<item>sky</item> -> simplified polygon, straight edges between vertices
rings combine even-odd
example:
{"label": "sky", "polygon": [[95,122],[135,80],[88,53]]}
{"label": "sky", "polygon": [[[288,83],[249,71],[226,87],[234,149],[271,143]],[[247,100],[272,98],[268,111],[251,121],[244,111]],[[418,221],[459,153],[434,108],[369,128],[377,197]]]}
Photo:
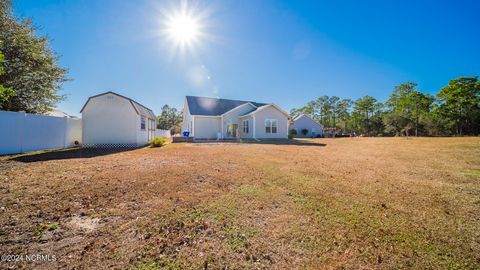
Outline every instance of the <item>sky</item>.
{"label": "sky", "polygon": [[[79,111],[89,96],[108,91],[114,91],[132,98],[159,114],[164,103],[181,109],[186,95],[205,96],[245,100],[277,104],[286,110],[304,105],[309,101],[325,95],[356,99],[368,94],[382,101],[387,99],[395,85],[411,81],[417,82],[419,91],[435,94],[452,79],[461,76],[480,75],[480,1],[381,1],[366,0],[358,1],[269,1],[241,0],[203,1],[99,0],[14,0],[15,16],[31,18],[39,29],[38,34],[50,36],[52,49],[60,56],[59,64],[69,70],[68,76],[71,80],[62,85],[61,93],[67,95],[67,99],[58,105],[59,109],[73,115],[80,115]],[[189,45],[179,47],[165,31],[169,19],[183,6],[195,17],[201,34]]]}

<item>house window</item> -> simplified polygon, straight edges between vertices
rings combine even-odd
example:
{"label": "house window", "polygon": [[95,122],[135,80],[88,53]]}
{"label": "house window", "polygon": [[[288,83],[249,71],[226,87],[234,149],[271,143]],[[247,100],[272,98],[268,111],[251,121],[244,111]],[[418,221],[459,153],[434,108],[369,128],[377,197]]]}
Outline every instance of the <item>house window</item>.
{"label": "house window", "polygon": [[275,119],[266,119],[265,122],[265,132],[268,133],[277,133],[278,126],[277,124],[277,120]]}
{"label": "house window", "polygon": [[248,134],[249,132],[249,121],[247,120],[243,120],[243,133]]}
{"label": "house window", "polygon": [[146,128],[146,123],[145,123],[146,121],[144,116],[141,116],[141,124],[140,126],[141,130],[145,130]]}

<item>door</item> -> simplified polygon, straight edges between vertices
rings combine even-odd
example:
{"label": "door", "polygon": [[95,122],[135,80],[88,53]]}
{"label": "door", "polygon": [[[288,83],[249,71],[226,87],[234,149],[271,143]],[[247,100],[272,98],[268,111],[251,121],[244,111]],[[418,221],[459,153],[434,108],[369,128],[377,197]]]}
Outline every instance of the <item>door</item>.
{"label": "door", "polygon": [[147,128],[148,132],[147,134],[148,138],[148,141],[153,140],[155,136],[155,121],[151,119],[148,119],[148,130]]}
{"label": "door", "polygon": [[227,137],[230,138],[237,138],[238,136],[238,124],[231,124],[227,126]]}

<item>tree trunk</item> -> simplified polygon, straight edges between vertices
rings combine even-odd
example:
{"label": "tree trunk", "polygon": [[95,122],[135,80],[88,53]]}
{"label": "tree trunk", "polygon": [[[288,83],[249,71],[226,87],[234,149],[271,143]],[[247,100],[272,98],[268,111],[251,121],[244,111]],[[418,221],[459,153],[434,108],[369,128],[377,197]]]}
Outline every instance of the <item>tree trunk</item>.
{"label": "tree trunk", "polygon": [[418,137],[418,124],[419,120],[418,111],[418,102],[416,99],[415,106],[416,111],[415,128],[415,137]]}
{"label": "tree trunk", "polygon": [[333,113],[333,126],[336,130],[336,120],[335,113]]}

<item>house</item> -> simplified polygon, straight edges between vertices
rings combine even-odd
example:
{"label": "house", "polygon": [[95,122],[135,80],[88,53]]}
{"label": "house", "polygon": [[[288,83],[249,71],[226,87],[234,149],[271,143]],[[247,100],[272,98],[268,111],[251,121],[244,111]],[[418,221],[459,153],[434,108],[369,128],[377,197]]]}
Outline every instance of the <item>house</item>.
{"label": "house", "polygon": [[[290,129],[294,129],[297,131],[297,135],[294,137],[305,137],[303,138],[309,137],[313,138],[318,137],[323,137],[323,126],[317,122],[307,115],[303,114],[298,116],[293,119],[291,124]],[[307,131],[305,135],[303,132],[303,130]]]}
{"label": "house", "polygon": [[183,131],[189,131],[191,136],[197,139],[236,139],[240,138],[247,139],[279,139],[288,138],[288,113],[273,103],[268,104],[255,102],[205,97],[187,96],[185,99],[183,113]]}
{"label": "house", "polygon": [[129,98],[119,94],[110,91],[95,96],[89,97],[80,112],[82,115],[82,125],[83,147],[136,147],[146,145],[149,141],[155,137],[156,122],[156,118],[152,110]]}
{"label": "house", "polygon": [[45,115],[59,117],[78,118],[76,116],[72,116],[63,111],[62,111],[58,109],[53,109],[53,110],[46,112]]}

